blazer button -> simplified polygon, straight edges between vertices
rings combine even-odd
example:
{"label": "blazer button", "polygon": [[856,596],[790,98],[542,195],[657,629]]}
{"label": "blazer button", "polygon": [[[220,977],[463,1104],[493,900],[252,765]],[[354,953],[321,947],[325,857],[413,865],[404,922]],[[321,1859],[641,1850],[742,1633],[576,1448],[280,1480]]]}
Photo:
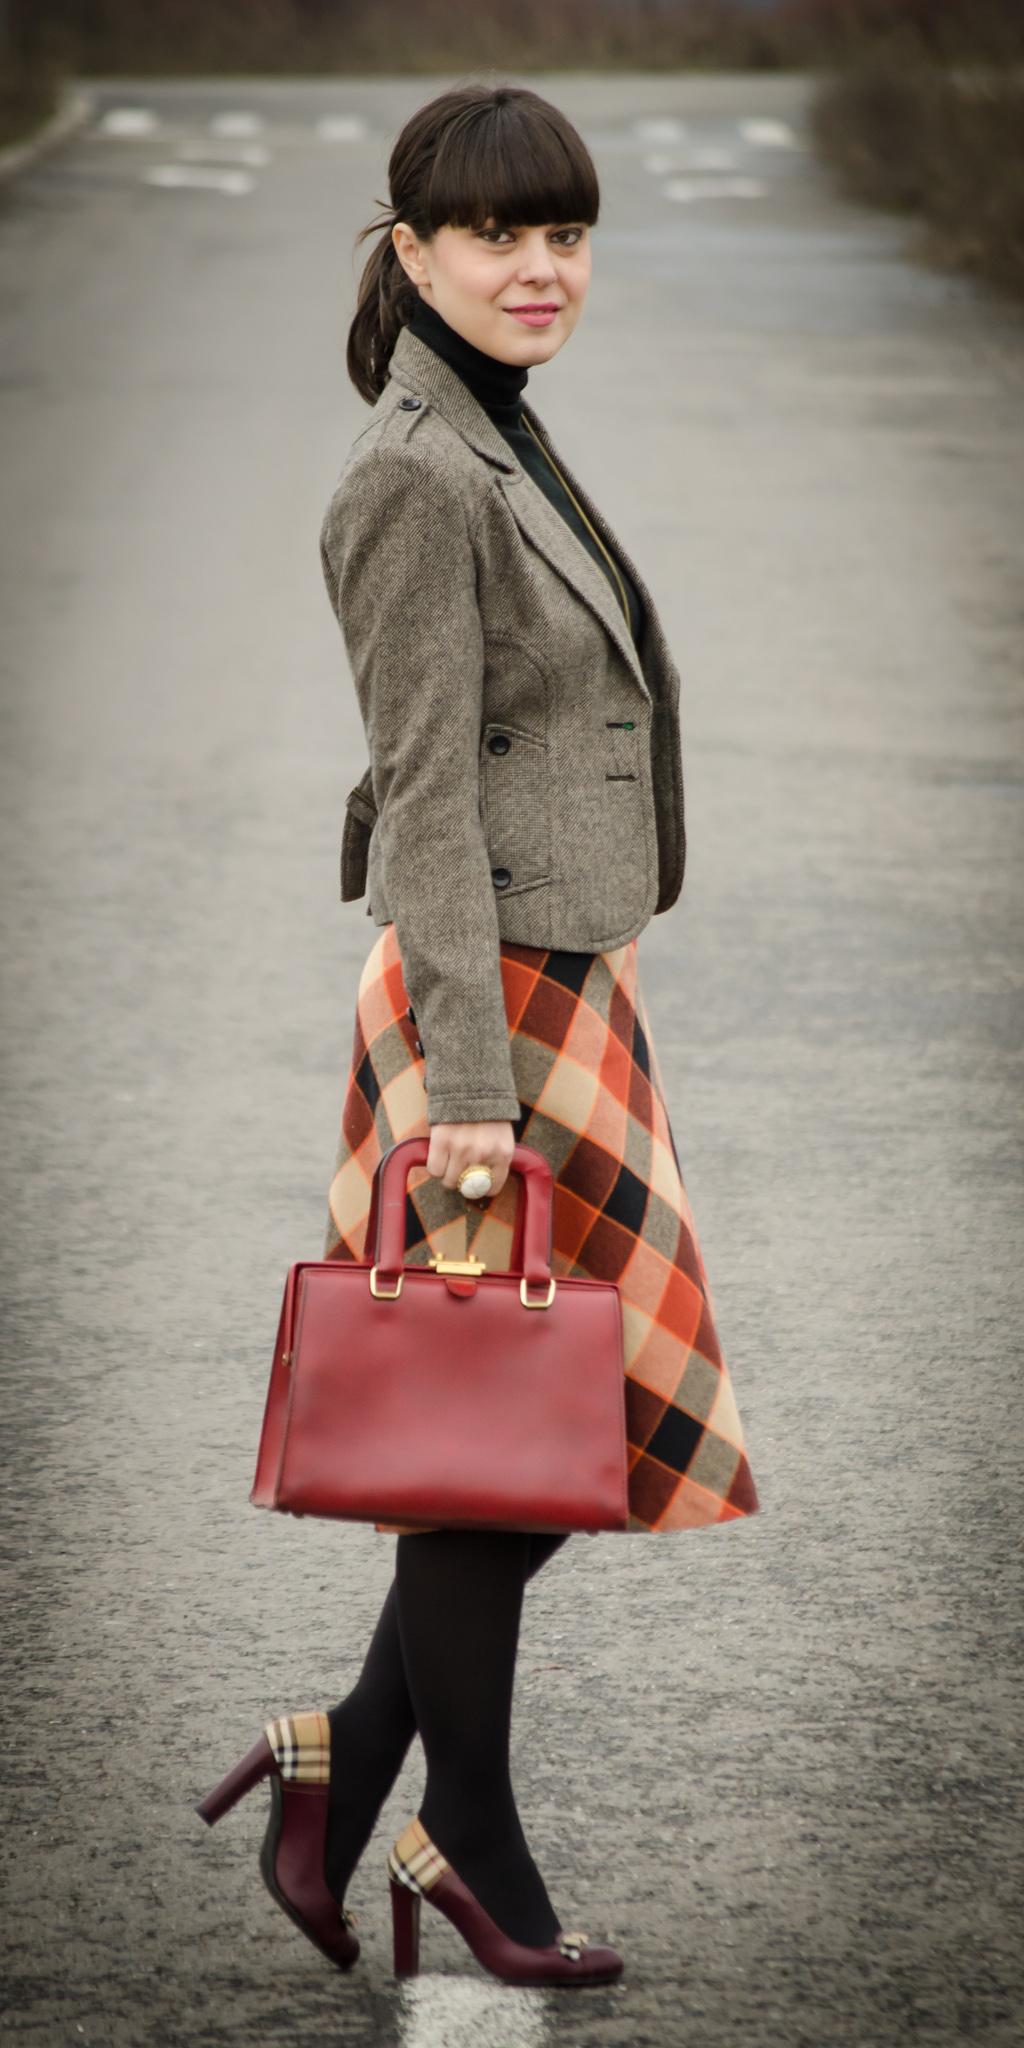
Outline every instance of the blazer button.
{"label": "blazer button", "polygon": [[399,401],[399,408],[411,412],[421,409],[422,402],[417,398],[410,396],[403,396]]}
{"label": "blazer button", "polygon": [[499,867],[492,870],[492,881],[496,890],[503,891],[511,885],[512,879],[511,873],[507,868]]}
{"label": "blazer button", "polygon": [[495,733],[488,739],[488,748],[492,755],[503,756],[509,752],[511,747],[511,741],[508,735],[504,733]]}

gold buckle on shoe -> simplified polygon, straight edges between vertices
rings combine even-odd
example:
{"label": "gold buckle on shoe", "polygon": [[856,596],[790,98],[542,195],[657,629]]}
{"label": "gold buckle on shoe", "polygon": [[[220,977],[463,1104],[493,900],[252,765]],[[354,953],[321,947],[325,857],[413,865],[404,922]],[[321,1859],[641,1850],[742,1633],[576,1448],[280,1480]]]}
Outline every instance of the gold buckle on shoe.
{"label": "gold buckle on shoe", "polygon": [[589,1945],[589,1938],[587,1934],[579,1932],[571,1932],[562,1934],[559,1941],[559,1952],[567,1959],[574,1961],[579,1960],[582,1950]]}

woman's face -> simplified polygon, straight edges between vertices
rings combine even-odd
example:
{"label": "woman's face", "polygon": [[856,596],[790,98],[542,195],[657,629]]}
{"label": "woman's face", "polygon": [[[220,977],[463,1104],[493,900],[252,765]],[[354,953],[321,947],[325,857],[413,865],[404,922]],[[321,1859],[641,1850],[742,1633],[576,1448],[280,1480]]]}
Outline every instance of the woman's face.
{"label": "woman's face", "polygon": [[428,304],[463,338],[489,356],[524,369],[549,361],[569,338],[582,312],[591,275],[589,232],[585,224],[562,224],[514,229],[443,227],[428,241],[420,241],[408,224],[398,223],[393,230],[393,242],[402,265]]}

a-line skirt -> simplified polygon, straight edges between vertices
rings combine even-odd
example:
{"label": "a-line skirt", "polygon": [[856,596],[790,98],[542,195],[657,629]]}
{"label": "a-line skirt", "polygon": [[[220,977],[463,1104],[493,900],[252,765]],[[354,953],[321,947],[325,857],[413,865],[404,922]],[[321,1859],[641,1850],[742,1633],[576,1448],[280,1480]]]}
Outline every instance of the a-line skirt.
{"label": "a-line skirt", "polygon": [[[722,1522],[753,1513],[758,1504],[729,1375],[721,1354],[692,1214],[683,1188],[639,987],[635,942],[611,953],[577,954],[502,944],[501,965],[520,1115],[515,1135],[547,1157],[554,1174],[553,1271],[616,1282],[623,1304],[630,1528],[658,1532]],[[428,1133],[425,1066],[404,982],[394,927],[387,926],[367,959],[359,988],[354,1051],[330,1206],[327,1257],[362,1259],[373,1173],[384,1151],[400,1139]],[[517,1190],[514,1177],[488,1206],[475,1208],[418,1169],[410,1178],[406,1257],[409,1264],[426,1264],[432,1256],[464,1257],[469,1248],[493,1270],[508,1267]]]}

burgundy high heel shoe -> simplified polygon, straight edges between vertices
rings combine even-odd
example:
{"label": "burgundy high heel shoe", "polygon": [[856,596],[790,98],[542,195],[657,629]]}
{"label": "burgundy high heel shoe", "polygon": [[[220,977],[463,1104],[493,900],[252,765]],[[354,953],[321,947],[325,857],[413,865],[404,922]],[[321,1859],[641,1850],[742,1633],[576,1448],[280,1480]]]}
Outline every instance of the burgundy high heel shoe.
{"label": "burgundy high heel shoe", "polygon": [[586,1935],[562,1932],[548,1948],[530,1948],[514,1942],[496,1926],[428,1837],[418,1820],[413,1821],[396,1843],[388,1859],[394,1935],[394,1972],[400,1976],[419,1974],[420,1907],[424,1899],[439,1909],[459,1931],[477,1960],[503,1982],[523,1986],[563,1985],[579,1987],[609,1983],[623,1974],[623,1959],[610,1947],[591,1947]]}
{"label": "burgundy high heel shoe", "polygon": [[353,1918],[342,1910],[326,1886],[324,1870],[330,1767],[330,1730],[326,1714],[309,1712],[268,1723],[263,1735],[241,1762],[201,1801],[196,1810],[210,1827],[263,1778],[271,1778],[271,1811],[260,1857],[260,1870],[271,1896],[308,1939],[340,1969],[350,1969],[360,1954],[360,1944],[352,1932]]}

